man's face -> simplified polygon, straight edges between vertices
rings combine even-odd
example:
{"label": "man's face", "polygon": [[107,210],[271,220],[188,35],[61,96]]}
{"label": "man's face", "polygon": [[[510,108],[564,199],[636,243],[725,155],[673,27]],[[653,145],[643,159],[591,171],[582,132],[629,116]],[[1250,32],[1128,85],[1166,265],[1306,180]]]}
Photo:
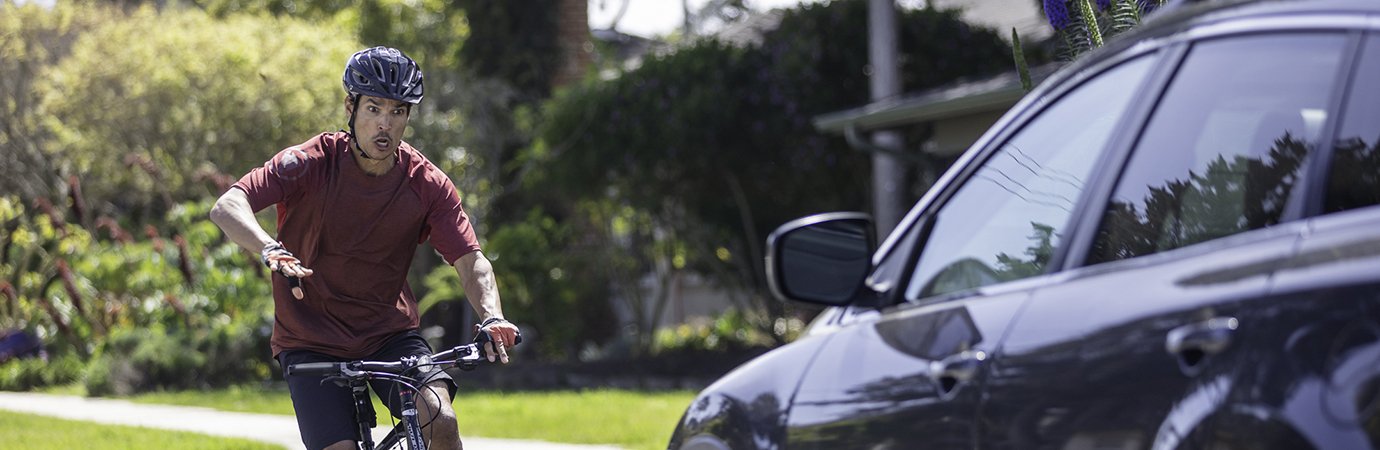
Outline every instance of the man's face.
{"label": "man's face", "polygon": [[381,159],[392,155],[399,147],[409,119],[410,105],[405,102],[370,96],[361,96],[358,100],[356,111],[351,112],[348,98],[346,104],[347,113],[355,114],[355,131],[359,146],[370,158]]}

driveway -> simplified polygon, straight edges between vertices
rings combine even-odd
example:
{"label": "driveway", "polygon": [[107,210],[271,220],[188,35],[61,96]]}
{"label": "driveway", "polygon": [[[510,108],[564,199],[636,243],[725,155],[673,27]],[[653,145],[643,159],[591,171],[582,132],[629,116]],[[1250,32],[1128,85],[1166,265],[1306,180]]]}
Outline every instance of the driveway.
{"label": "driveway", "polygon": [[[290,416],[217,411],[209,408],[139,404],[121,400],[30,393],[0,392],[0,409],[77,420],[119,425],[137,426],[193,432],[211,435],[242,438],[277,444],[292,449],[303,448],[295,419]],[[619,447],[548,443],[537,441],[464,437],[465,449],[472,450],[617,450]],[[376,439],[385,435],[388,429],[380,427],[374,430]]]}

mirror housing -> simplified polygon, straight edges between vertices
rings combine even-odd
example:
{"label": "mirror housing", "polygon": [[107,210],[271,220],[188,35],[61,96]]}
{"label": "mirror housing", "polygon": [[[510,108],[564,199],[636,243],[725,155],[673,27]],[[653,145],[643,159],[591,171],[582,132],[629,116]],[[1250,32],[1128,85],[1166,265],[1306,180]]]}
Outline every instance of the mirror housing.
{"label": "mirror housing", "polygon": [[814,215],[791,221],[777,228],[768,238],[768,250],[765,263],[769,287],[775,296],[781,299],[831,306],[844,306],[854,300],[872,266],[871,259],[876,247],[872,220],[866,213],[840,212]]}

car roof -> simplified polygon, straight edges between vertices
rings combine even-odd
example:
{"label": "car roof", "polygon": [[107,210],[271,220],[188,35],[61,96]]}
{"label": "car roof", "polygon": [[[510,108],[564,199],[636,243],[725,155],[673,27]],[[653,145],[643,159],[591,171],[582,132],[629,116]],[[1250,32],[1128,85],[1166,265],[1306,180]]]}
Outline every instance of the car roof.
{"label": "car roof", "polygon": [[1217,1],[1172,1],[1149,15],[1141,25],[1111,39],[1105,44],[1061,69],[1042,85],[1054,86],[1106,60],[1115,58],[1125,50],[1146,41],[1168,37],[1205,25],[1256,18],[1311,15],[1359,15],[1380,14],[1380,1],[1374,0],[1221,0]]}

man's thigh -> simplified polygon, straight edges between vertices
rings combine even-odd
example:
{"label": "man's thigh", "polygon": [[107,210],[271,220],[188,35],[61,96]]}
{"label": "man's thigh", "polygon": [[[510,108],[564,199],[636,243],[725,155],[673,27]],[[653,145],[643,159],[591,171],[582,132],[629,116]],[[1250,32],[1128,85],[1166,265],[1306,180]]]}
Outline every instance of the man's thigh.
{"label": "man's thigh", "polygon": [[[285,374],[303,442],[311,450],[321,449],[342,440],[351,441],[358,440],[358,422],[354,408],[352,392],[349,387],[342,387],[330,382],[322,383],[322,378],[318,376],[298,376]],[[339,361],[339,358],[308,351],[284,351],[279,356],[279,362],[284,368],[297,363]]]}
{"label": "man's thigh", "polygon": [[[414,394],[414,402],[418,404],[420,413],[422,405],[430,405],[445,404],[445,410],[449,410],[449,404],[456,392],[456,386],[451,376],[443,370],[432,368],[425,368],[418,374],[410,374],[417,377],[420,386],[442,385],[445,390],[435,390],[424,388]],[[367,359],[382,361],[396,361],[406,356],[429,355],[434,352],[420,335],[414,331],[408,331],[393,337],[378,351]],[[398,390],[407,388],[400,384],[381,380],[371,381],[371,386],[395,418],[401,418],[401,403]],[[424,425],[430,421],[430,415],[420,415],[419,422]]]}

